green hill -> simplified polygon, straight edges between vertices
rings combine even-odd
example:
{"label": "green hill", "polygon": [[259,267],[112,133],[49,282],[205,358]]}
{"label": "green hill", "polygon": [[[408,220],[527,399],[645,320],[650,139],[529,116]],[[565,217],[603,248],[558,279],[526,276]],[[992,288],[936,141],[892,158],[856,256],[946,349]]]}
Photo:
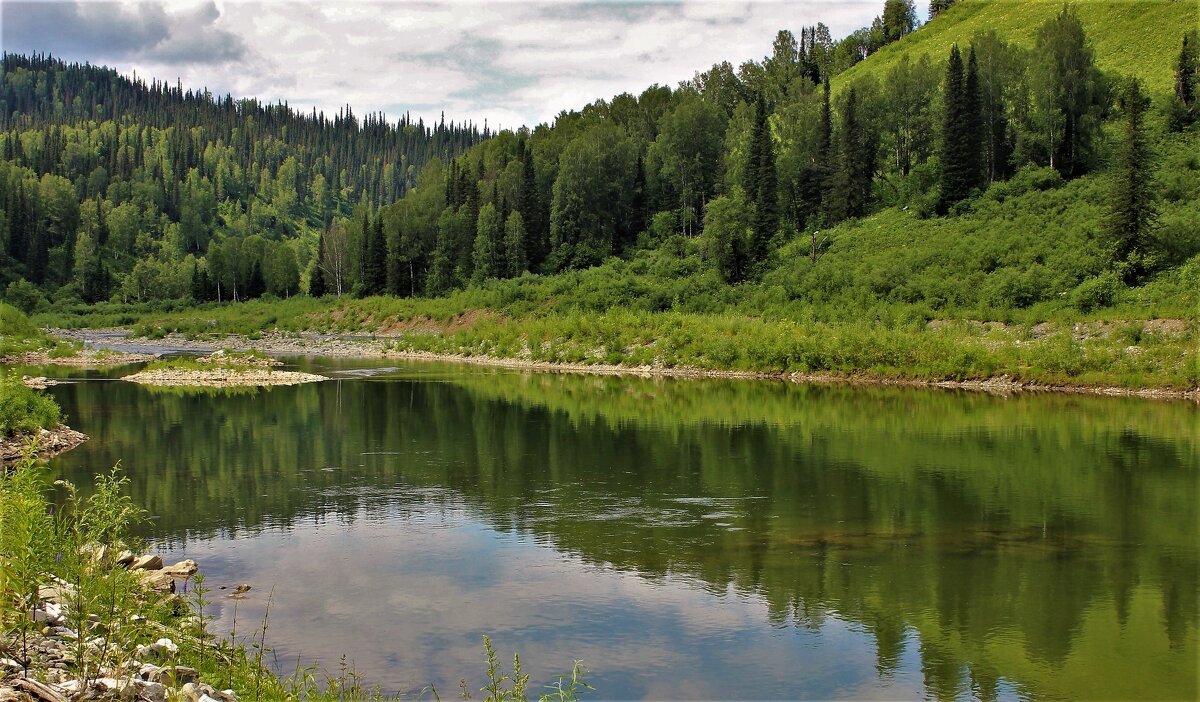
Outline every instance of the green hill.
{"label": "green hill", "polygon": [[[1003,376],[1030,382],[1186,389],[1200,386],[1200,126],[1168,128],[1169,89],[1182,35],[1197,23],[1194,2],[1081,2],[1069,13],[1057,1],[962,1],[930,23],[884,46],[834,78],[839,87],[871,75],[878,87],[861,90],[854,106],[848,90],[827,103],[808,72],[864,34],[821,48],[807,30],[799,43],[781,31],[772,58],[734,70],[718,66],[677,90],[660,87],[595,103],[531,131],[503,132],[444,164],[435,161],[396,203],[334,219],[317,245],[302,250],[309,286],[326,297],[197,305],[200,294],[147,304],[60,305],[38,321],[59,326],[136,324],[147,334],[304,330],[384,333],[390,350],[478,355],[560,363],[645,365],[937,380],[977,380]],[[1032,48],[1039,28],[1053,20],[1059,50],[1083,53],[1075,15],[1108,78],[1128,72],[1143,78],[1153,97],[1145,136],[1157,223],[1139,236],[1139,260],[1118,259],[1109,217],[1125,118],[1095,69],[1080,69],[1087,105],[1063,106],[1045,69],[1030,87],[1026,65],[1055,66],[1032,52],[993,76],[994,86],[1042,91],[1036,106],[993,90],[992,114],[1008,113],[989,152],[1011,141],[995,168],[945,202],[942,125],[948,48],[990,28],[1008,42]],[[268,269],[222,267],[210,256],[186,262],[193,290],[245,290]],[[1053,127],[1068,108],[1078,110],[1079,157],[1063,166],[1064,132]]]}
{"label": "green hill", "polygon": [[[1105,72],[1135,76],[1143,80],[1152,94],[1161,95],[1169,92],[1173,85],[1173,63],[1178,53],[1182,32],[1200,27],[1200,4],[1191,0],[1079,0],[1073,3],[1094,50],[1097,64]],[[944,61],[954,43],[965,47],[977,33],[992,30],[1007,40],[1026,47],[1033,47],[1036,28],[1062,10],[1063,3],[1058,0],[961,0],[920,29],[885,47],[839,76],[839,84],[844,85],[866,74],[882,79],[904,55],[914,60],[926,54],[939,63]]]}

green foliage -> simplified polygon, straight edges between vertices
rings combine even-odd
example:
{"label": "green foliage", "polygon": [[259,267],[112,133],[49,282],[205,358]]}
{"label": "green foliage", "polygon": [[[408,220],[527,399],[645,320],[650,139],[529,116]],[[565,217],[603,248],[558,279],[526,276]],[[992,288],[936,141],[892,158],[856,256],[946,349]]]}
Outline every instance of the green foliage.
{"label": "green foliage", "polygon": [[7,303],[27,314],[31,314],[47,304],[46,298],[40,289],[25,279],[20,279],[9,284],[5,291],[4,298]]}
{"label": "green foliage", "polygon": [[1114,303],[1120,290],[1124,288],[1119,277],[1113,271],[1107,271],[1097,276],[1088,279],[1079,284],[1071,293],[1071,302],[1082,312],[1089,313],[1099,308],[1108,307]]}
{"label": "green foliage", "polygon": [[2,374],[0,378],[0,437],[7,437],[17,433],[32,433],[44,428],[53,428],[60,420],[60,409],[53,399],[28,388],[19,379],[9,374]]}

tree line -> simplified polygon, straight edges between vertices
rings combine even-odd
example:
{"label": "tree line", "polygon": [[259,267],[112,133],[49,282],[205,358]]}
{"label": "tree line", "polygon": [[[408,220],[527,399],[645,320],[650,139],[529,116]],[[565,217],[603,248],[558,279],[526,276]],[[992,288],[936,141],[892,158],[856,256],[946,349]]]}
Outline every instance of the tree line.
{"label": "tree line", "polygon": [[[220,263],[221,250],[233,250],[249,239],[244,255],[275,249],[284,269],[303,266],[311,259],[311,241],[335,216],[351,214],[356,207],[378,207],[402,197],[415,183],[418,172],[431,159],[449,159],[491,135],[471,124],[439,123],[430,126],[406,115],[391,123],[381,113],[359,118],[348,106],[333,116],[297,112],[285,104],[266,104],[122,76],[112,69],[63,62],[48,56],[3,54],[0,87],[0,287],[18,279],[60,296],[92,302],[115,297],[126,300],[204,295],[231,300],[256,287],[249,271],[233,273]],[[299,292],[298,278],[262,288],[280,294]],[[259,263],[264,270],[279,268],[268,257]],[[203,278],[211,267],[211,286]]]}

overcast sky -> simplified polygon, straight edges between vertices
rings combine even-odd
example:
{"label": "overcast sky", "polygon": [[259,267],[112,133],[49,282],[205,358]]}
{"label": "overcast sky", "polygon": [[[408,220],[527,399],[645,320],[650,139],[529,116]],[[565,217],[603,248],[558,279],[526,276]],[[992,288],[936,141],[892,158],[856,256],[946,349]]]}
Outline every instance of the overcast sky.
{"label": "overcast sky", "polygon": [[6,52],[47,52],[69,61],[87,61],[137,75],[243,97],[286,101],[298,110],[316,108],[330,114],[349,103],[358,115],[381,110],[393,121],[406,111],[431,121],[444,109],[447,120],[472,120],[510,128],[550,121],[558,112],[627,91],[636,94],[655,83],[673,86],[723,59],[736,64],[768,54],[776,31],[825,22],[836,38],[866,24],[882,10],[883,0],[817,0],[729,2],[578,2],[567,0],[536,2],[316,2],[295,0],[264,2],[1,2],[0,42]]}

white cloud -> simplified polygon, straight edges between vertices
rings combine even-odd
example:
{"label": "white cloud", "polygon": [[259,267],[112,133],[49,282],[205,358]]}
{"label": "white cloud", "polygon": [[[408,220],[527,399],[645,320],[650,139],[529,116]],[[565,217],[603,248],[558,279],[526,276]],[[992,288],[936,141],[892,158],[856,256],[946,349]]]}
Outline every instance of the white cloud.
{"label": "white cloud", "polygon": [[[314,106],[330,114],[349,103],[359,115],[384,109],[393,118],[405,109],[432,122],[444,110],[448,119],[514,127],[551,120],[557,114],[621,92],[639,93],[654,82],[672,86],[724,59],[736,64],[767,55],[776,31],[825,22],[837,37],[868,23],[882,8],[882,0],[773,2],[502,2],[482,3],[457,0],[323,3],[304,1],[247,2],[198,2],[155,5],[112,3],[102,10],[96,3],[3,3],[5,26],[16,26],[24,33],[19,40],[6,27],[4,45],[18,51],[48,50],[69,60],[88,60],[147,77],[270,101],[283,100],[306,112]],[[110,18],[93,32],[96,16]]]}

